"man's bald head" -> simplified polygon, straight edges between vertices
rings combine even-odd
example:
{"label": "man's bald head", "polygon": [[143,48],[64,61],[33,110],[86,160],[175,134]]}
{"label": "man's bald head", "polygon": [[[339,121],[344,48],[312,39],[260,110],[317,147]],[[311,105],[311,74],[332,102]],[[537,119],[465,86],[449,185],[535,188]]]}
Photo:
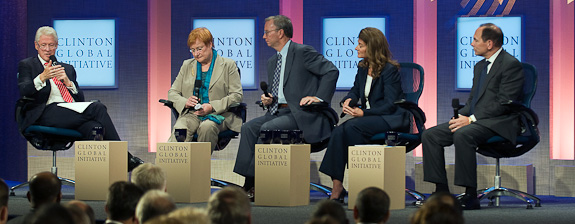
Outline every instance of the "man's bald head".
{"label": "man's bald head", "polygon": [[30,179],[29,184],[28,200],[30,201],[33,208],[37,208],[43,204],[56,202],[59,203],[61,198],[61,183],[57,176],[50,172],[42,172],[35,175]]}

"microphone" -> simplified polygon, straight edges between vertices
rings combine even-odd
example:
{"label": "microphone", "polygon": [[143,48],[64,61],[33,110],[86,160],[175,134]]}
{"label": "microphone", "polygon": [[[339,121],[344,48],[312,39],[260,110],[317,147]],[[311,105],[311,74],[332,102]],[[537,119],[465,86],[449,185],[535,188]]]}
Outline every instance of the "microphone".
{"label": "microphone", "polygon": [[49,57],[49,58],[52,62],[52,66],[58,65],[59,64],[55,56],[56,55],[52,55],[50,56]]}
{"label": "microphone", "polygon": [[200,101],[199,92],[202,85],[202,80],[195,80],[193,95],[197,97],[198,97],[198,105],[197,103],[194,107],[195,110],[199,110],[202,109],[202,106]]}
{"label": "microphone", "polygon": [[[348,105],[348,106],[353,107],[355,107],[357,104],[358,100],[356,99],[351,99]],[[343,112],[340,114],[340,118],[343,118],[346,114]]]}
{"label": "microphone", "polygon": [[260,87],[266,97],[271,97],[270,93],[269,95],[267,88],[268,90],[268,85],[267,83],[262,81],[261,83],[260,81]]}
{"label": "microphone", "polygon": [[460,109],[460,105],[459,100],[458,98],[453,98],[452,101],[453,115],[455,116],[453,116],[456,120],[459,116],[458,111]]}

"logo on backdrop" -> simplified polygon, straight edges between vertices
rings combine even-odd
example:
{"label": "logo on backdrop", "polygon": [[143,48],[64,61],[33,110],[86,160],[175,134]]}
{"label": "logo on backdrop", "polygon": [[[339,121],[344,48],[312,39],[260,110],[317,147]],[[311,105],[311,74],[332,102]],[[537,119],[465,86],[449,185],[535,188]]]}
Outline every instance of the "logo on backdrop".
{"label": "logo on backdrop", "polygon": [[488,23],[492,23],[498,26],[502,29],[504,36],[503,49],[521,61],[522,55],[522,28],[521,17],[461,17],[457,19],[457,78],[456,89],[471,89],[473,82],[473,69],[476,63],[484,59],[482,56],[476,56],[472,46],[471,45],[476,30],[481,24]]}
{"label": "logo on backdrop", "polygon": [[255,81],[255,19],[193,19],[193,28],[205,27],[211,32],[214,39],[214,46],[217,51],[218,55],[234,60],[241,71],[241,80],[243,88],[256,88]]}
{"label": "logo on backdrop", "polygon": [[117,87],[115,73],[116,69],[115,54],[116,45],[115,28],[115,20],[111,19],[105,19],[103,20],[54,20],[54,27],[58,34],[58,47],[56,54],[58,61],[72,65],[77,71],[77,80],[81,87],[104,88],[112,88]]}
{"label": "logo on backdrop", "polygon": [[339,68],[339,77],[337,83],[337,89],[350,89],[353,85],[355,76],[357,72],[357,66],[361,59],[357,57],[357,52],[355,49],[358,43],[358,35],[362,28],[369,27],[374,27],[380,29],[385,35],[385,18],[323,18],[322,52],[325,58],[333,62],[335,66]]}

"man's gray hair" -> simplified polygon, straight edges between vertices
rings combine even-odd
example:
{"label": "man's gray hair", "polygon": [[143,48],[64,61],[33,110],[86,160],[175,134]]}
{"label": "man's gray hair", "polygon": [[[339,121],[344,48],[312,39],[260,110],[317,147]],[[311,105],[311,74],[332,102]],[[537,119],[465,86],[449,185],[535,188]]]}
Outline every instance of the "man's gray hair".
{"label": "man's gray hair", "polygon": [[157,190],[151,190],[144,194],[138,203],[136,209],[136,217],[139,221],[139,223],[145,223],[146,221],[158,216],[167,214],[176,209],[176,205],[172,197],[167,193],[163,191]]}
{"label": "man's gray hair", "polygon": [[209,199],[207,208],[208,210],[208,215],[212,224],[246,224],[250,223],[251,215],[251,205],[246,193],[238,187],[228,186],[214,193]]}
{"label": "man's gray hair", "polygon": [[267,22],[271,20],[273,20],[273,22],[277,29],[281,29],[284,30],[284,34],[289,38],[291,39],[293,36],[293,26],[291,20],[287,17],[283,15],[277,15],[275,16],[271,16],[266,18],[265,21]]}
{"label": "man's gray hair", "polygon": [[54,28],[47,26],[43,26],[38,29],[35,36],[35,41],[38,42],[41,36],[45,35],[49,35],[53,36],[57,43],[58,41],[58,37],[57,33]]}
{"label": "man's gray hair", "polygon": [[165,190],[166,186],[166,173],[162,169],[162,168],[156,165],[149,163],[144,163],[133,170],[131,177],[131,182],[135,184],[141,188],[145,192],[149,190],[155,189],[160,190]]}

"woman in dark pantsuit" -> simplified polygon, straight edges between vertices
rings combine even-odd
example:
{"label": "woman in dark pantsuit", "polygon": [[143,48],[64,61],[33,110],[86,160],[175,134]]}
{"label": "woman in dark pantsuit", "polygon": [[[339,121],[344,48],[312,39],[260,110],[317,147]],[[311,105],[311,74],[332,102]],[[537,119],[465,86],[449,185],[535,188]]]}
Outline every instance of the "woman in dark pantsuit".
{"label": "woman in dark pantsuit", "polygon": [[[387,40],[383,33],[375,28],[368,27],[360,30],[358,44],[356,48],[359,57],[364,59],[358,63],[358,70],[353,86],[347,95],[341,102],[343,106],[343,112],[354,117],[336,128],[332,133],[325,156],[319,170],[331,177],[333,182],[333,188],[330,199],[342,202],[347,193],[343,187],[344,170],[348,159],[348,146],[369,143],[369,139],[376,134],[392,130],[397,131],[409,131],[409,119],[408,112],[395,105],[394,101],[401,99],[403,95],[400,75],[398,71],[399,65],[392,57]],[[359,102],[361,106],[357,106],[352,102]]]}

